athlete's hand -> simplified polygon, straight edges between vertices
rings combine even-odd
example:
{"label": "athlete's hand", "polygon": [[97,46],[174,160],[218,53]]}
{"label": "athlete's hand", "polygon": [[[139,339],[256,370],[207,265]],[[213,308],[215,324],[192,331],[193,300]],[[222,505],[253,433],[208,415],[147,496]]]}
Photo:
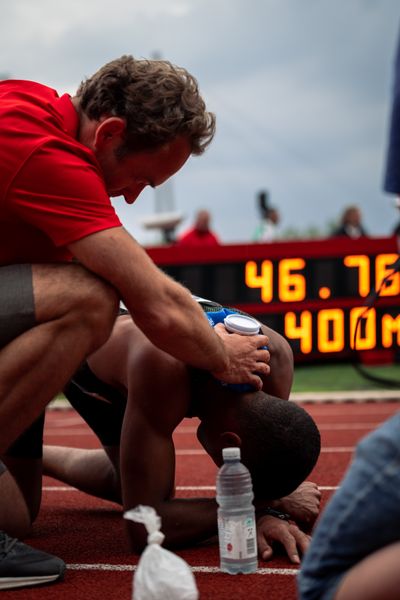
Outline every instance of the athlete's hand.
{"label": "athlete's hand", "polygon": [[263,382],[261,376],[267,376],[270,371],[269,360],[270,362],[270,355],[268,350],[261,348],[268,345],[268,337],[265,335],[246,336],[227,332],[222,322],[214,327],[214,331],[219,335],[223,342],[229,359],[229,365],[224,371],[211,373],[216,378],[227,383],[247,383],[253,386],[257,390],[261,390],[263,386]]}
{"label": "athlete's hand", "polygon": [[309,528],[311,528],[319,514],[321,496],[321,492],[316,484],[310,481],[305,481],[293,492],[289,495],[281,499],[277,504],[280,510],[291,515],[294,521]]}
{"label": "athlete's hand", "polygon": [[273,547],[274,543],[280,543],[285,549],[290,561],[295,564],[300,564],[300,554],[303,555],[309,546],[310,540],[310,536],[300,530],[296,524],[286,521],[270,515],[264,515],[257,520],[257,535],[258,551],[261,559],[267,561],[272,558],[274,552]]}

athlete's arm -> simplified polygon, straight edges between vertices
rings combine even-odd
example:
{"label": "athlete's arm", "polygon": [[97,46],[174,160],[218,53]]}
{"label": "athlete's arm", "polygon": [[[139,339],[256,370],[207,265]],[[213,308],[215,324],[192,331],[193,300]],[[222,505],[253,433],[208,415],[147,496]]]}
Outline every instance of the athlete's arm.
{"label": "athlete's arm", "polygon": [[262,388],[262,381],[258,373],[265,376],[269,373],[268,353],[260,348],[268,342],[266,336],[255,336],[249,337],[234,335],[225,336],[223,340],[211,329],[200,308],[186,289],[162,272],[153,262],[142,247],[120,226],[95,233],[69,245],[69,249],[82,264],[112,284],[119,292],[136,323],[154,344],[180,360],[197,367],[217,374],[219,378],[232,383],[248,382],[258,389]]}
{"label": "athlete's arm", "polygon": [[261,328],[264,334],[268,336],[268,347],[270,354],[270,372],[267,376],[263,375],[263,391],[268,394],[284,399],[289,399],[290,392],[292,387],[293,379],[293,352],[289,344],[285,338],[277,332],[264,325]]}
{"label": "athlete's arm", "polygon": [[[184,365],[164,353],[164,360],[157,360],[161,352],[142,343],[133,348],[134,359],[129,362],[133,367],[129,374],[129,394],[122,431],[120,451],[120,464],[123,507],[126,511],[140,504],[153,506],[162,519],[162,531],[166,537],[164,545],[171,547],[186,546],[206,539],[215,534],[217,529],[216,504],[214,499],[203,498],[184,499],[174,498],[175,484],[175,451],[172,435],[177,424],[181,421],[188,403],[189,385],[187,369]],[[143,526],[129,521],[127,525],[130,543],[134,551],[140,552],[146,544],[147,535]],[[189,470],[191,466],[190,457],[185,457],[185,464]]]}
{"label": "athlete's arm", "polygon": [[[177,547],[191,545],[206,539],[215,534],[217,530],[216,503],[214,499],[195,498],[191,499],[181,499],[173,497],[173,485],[175,465],[175,449],[171,438],[158,433],[154,429],[145,419],[135,418],[135,427],[128,427],[135,440],[140,436],[140,449],[134,441],[130,452],[121,452],[121,476],[123,505],[125,510],[135,507],[139,504],[153,506],[163,521],[161,529],[165,536],[164,545],[168,547]],[[144,527],[138,524],[127,522],[129,540],[132,548],[136,552],[141,552],[146,544],[147,534]]]}

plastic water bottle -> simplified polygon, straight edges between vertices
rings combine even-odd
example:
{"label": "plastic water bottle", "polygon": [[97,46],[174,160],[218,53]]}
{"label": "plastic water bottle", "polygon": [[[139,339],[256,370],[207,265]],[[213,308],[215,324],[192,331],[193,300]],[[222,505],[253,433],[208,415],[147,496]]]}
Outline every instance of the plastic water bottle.
{"label": "plastic water bottle", "polygon": [[216,485],[218,509],[218,526],[220,561],[220,570],[231,574],[244,573],[254,573],[257,569],[258,562],[257,557],[257,548],[255,510],[252,502],[254,497],[252,486],[251,476],[247,468],[240,461],[240,448],[223,448],[223,455],[224,463],[218,472]]}
{"label": "plastic water bottle", "polygon": [[[234,313],[227,315],[224,319],[224,323],[225,327],[229,332],[247,336],[256,335],[260,333],[260,323],[255,318],[245,315]],[[244,393],[254,391],[254,387],[250,384],[228,384],[222,383],[230,389],[240,393]]]}

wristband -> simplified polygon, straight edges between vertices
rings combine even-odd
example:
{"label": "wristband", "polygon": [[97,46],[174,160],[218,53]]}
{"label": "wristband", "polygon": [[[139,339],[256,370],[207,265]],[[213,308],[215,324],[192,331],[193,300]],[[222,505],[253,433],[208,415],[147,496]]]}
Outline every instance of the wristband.
{"label": "wristband", "polygon": [[281,511],[274,509],[270,507],[264,507],[266,508],[256,509],[256,518],[258,519],[263,516],[266,515],[273,516],[281,520],[289,521],[291,519],[290,515]]}

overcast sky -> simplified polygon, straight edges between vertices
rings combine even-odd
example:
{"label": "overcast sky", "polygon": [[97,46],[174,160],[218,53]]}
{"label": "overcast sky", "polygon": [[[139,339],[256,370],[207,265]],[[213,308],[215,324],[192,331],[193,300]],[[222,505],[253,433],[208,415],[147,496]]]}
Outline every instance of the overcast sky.
{"label": "overcast sky", "polygon": [[[387,235],[398,219],[391,197],[382,192],[382,183],[395,49],[400,23],[399,0],[226,0],[71,0],[61,3],[50,0],[1,0],[0,43],[0,74],[40,81],[62,92],[75,92],[80,81],[108,61],[125,54],[148,58],[156,53],[187,69],[196,76],[208,106],[217,116],[217,135],[204,156],[192,158],[172,181],[174,208],[185,215],[180,231],[189,225],[198,207],[212,210],[214,228],[225,243],[251,239],[259,217],[255,197],[259,189],[269,189],[271,201],[280,210],[283,228],[325,227],[326,223],[336,219],[346,205],[355,203],[361,206],[365,226],[371,235]],[[150,243],[155,239],[140,226],[140,219],[155,211],[154,190],[145,191],[134,206],[126,206],[122,198],[113,201],[126,227],[143,243]]]}

